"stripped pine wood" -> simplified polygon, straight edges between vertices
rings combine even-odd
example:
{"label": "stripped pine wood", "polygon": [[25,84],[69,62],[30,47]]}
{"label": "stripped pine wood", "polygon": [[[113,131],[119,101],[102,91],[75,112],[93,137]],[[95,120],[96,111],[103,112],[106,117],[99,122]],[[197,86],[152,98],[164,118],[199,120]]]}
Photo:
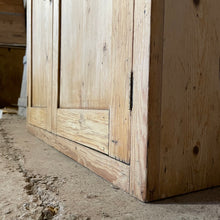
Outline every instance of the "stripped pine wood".
{"label": "stripped pine wood", "polygon": [[[61,1],[61,18],[60,37],[61,44],[60,51],[61,55],[60,62],[59,84],[58,86],[60,93],[58,106],[63,109],[93,109],[110,110],[110,128],[109,155],[127,163],[130,163],[130,114],[129,105],[131,68],[132,58],[132,43],[133,21],[133,1],[118,1],[109,0],[105,1],[99,0],[94,2],[90,0],[86,1],[74,1],[69,0],[65,1]],[[70,55],[66,56],[67,52]]]}
{"label": "stripped pine wood", "polygon": [[149,83],[149,90],[148,113],[148,136],[147,159],[147,201],[151,201],[159,198],[159,192],[158,190],[160,182],[159,178],[160,162],[159,153],[160,155],[160,149],[161,115],[161,98],[162,87],[161,89],[162,81],[163,55],[164,19],[164,6],[165,2],[157,0],[152,1],[151,16],[151,32],[150,55]]}
{"label": "stripped pine wood", "polygon": [[[103,1],[101,0],[94,1],[90,0],[86,1],[78,0],[74,1],[71,0],[61,1],[61,62],[60,85],[60,108],[97,109],[108,109],[110,102],[110,93],[106,84],[111,81],[110,74],[111,49],[112,7],[112,0]],[[69,56],[64,55],[69,51]]]}
{"label": "stripped pine wood", "polygon": [[108,127],[109,123],[109,111],[103,110],[76,110],[62,109],[58,109],[57,116],[57,129],[56,133],[59,135],[79,143],[97,150],[106,154],[108,154],[108,137],[109,131]]}
{"label": "stripped pine wood", "polygon": [[176,4],[175,0],[167,0],[165,6],[164,31],[163,73],[162,88],[161,119],[161,139],[159,156],[160,158],[160,182],[159,193],[162,198],[169,196],[201,189],[220,184],[220,125],[219,121],[220,117],[220,81],[219,77],[220,35],[220,15],[219,11],[220,7],[220,2],[216,0],[211,1],[207,0],[200,1],[196,5],[195,1],[181,1],[181,4]]}
{"label": "stripped pine wood", "polygon": [[[36,5],[31,9],[31,0],[28,0],[28,73],[29,93],[28,128],[30,132],[89,169],[143,201],[151,201],[210,187],[220,185],[220,89],[219,85],[220,53],[220,16],[219,12],[220,4],[219,0],[208,1],[140,0],[136,1],[116,0],[97,1],[87,0],[64,1],[60,0],[54,0],[49,7],[49,1],[43,1],[42,5]],[[54,36],[47,51],[51,54],[49,62],[53,68],[47,68],[47,79],[43,78],[37,69],[46,60],[36,63],[37,67],[32,66],[37,78],[32,78],[31,69],[31,63],[35,61],[31,54],[40,54],[46,51],[33,51],[31,32],[31,16],[41,7],[53,15],[53,22],[44,22],[49,26],[47,36]],[[39,83],[41,78],[49,90],[41,91],[48,97],[34,102],[35,106],[31,102],[33,83]],[[34,34],[45,20],[41,19],[38,28],[33,29]]]}
{"label": "stripped pine wood", "polygon": [[[51,103],[52,91],[52,54],[53,50],[52,31],[52,17],[53,3],[50,1],[45,2],[40,0],[34,1],[29,1],[27,7],[28,5],[28,19],[30,19],[28,22],[28,47],[27,51],[28,57],[32,59],[27,61],[27,65],[29,86],[29,107],[32,110],[28,111],[28,118],[32,124],[51,131],[52,123],[51,125],[52,113],[51,111],[52,107]],[[37,122],[37,118],[41,116],[44,117],[38,120]],[[32,11],[32,7],[35,9]]]}
{"label": "stripped pine wood", "polygon": [[115,158],[128,164],[130,163],[130,157],[131,141],[130,137],[131,133],[130,127],[131,121],[130,113],[132,102],[132,97],[131,93],[132,87],[132,75],[133,33],[133,26],[134,0],[130,1],[122,0],[113,1],[113,5],[112,36],[111,50],[112,50],[111,58],[111,62],[112,72],[111,70],[112,80],[110,85],[111,91],[110,119],[111,121],[110,125],[109,150],[109,155]]}
{"label": "stripped pine wood", "polygon": [[47,1],[35,0],[33,3],[33,9],[34,7],[32,18],[32,77],[32,103],[34,107],[48,107],[47,98],[49,94],[50,96],[50,91],[48,91],[48,87],[50,88],[52,65],[52,9],[51,2]]}
{"label": "stripped pine wood", "polygon": [[133,99],[133,105],[131,127],[131,153],[130,176],[130,193],[141,200],[146,201],[147,191],[147,159],[148,127],[148,94],[149,76],[150,54],[150,36],[151,32],[150,28],[151,16],[151,2],[147,0],[140,0],[136,2],[135,7],[134,40],[134,54],[133,69],[134,77],[133,92],[134,90]]}
{"label": "stripped pine wood", "polygon": [[59,91],[58,84],[60,80],[59,81],[60,63],[60,30],[60,18],[61,16],[60,11],[61,7],[60,4],[60,0],[54,0],[53,3],[54,4],[53,7],[53,62],[52,81],[52,88],[51,107],[51,131],[55,134],[56,134],[57,126],[57,109],[59,106]]}
{"label": "stripped pine wood", "polygon": [[45,108],[28,108],[28,123],[29,123],[43,129],[47,129],[47,109]]}
{"label": "stripped pine wood", "polygon": [[98,175],[101,176],[105,179],[117,186],[124,189],[125,191],[129,192],[129,166],[115,160],[103,154],[101,154],[93,150],[86,148],[83,146],[58,136],[54,136],[53,134],[28,124],[28,130],[33,134],[48,144],[54,147],[58,150],[62,152],[84,166],[87,167]]}

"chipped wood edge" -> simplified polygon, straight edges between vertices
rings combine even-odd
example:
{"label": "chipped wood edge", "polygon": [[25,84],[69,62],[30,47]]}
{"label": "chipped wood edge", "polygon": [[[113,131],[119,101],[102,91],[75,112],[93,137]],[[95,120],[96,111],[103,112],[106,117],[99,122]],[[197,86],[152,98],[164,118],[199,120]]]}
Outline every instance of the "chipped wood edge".
{"label": "chipped wood edge", "polygon": [[129,192],[129,166],[122,163],[103,154],[85,147],[81,145],[74,142],[68,140],[59,136],[57,136],[47,131],[31,125],[29,123],[28,127],[28,131],[38,138],[42,140],[47,144],[52,146],[58,150],[82,165],[87,168],[94,172],[108,181],[124,190],[124,191]]}

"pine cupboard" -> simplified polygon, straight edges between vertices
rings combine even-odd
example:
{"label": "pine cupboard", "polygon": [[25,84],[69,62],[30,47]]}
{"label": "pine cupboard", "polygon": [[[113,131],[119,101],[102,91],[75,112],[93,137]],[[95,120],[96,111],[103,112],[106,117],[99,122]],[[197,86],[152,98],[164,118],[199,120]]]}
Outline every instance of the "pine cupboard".
{"label": "pine cupboard", "polygon": [[151,201],[219,185],[220,185],[220,12],[220,0],[188,0],[184,1],[168,0],[42,0],[28,0],[28,54],[28,128],[30,132],[97,174],[143,201]]}

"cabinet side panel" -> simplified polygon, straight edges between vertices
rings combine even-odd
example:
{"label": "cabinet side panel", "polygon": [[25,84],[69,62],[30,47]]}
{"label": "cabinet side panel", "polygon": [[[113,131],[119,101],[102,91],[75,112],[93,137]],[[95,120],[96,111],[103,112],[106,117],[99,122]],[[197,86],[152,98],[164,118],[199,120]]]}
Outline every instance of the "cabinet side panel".
{"label": "cabinet side panel", "polygon": [[161,198],[184,193],[220,184],[220,88],[219,67],[220,45],[220,14],[219,12],[220,4],[219,0],[187,1],[183,1],[167,0],[165,6],[164,41],[163,75],[162,84],[161,126],[160,161],[160,182],[159,193]]}

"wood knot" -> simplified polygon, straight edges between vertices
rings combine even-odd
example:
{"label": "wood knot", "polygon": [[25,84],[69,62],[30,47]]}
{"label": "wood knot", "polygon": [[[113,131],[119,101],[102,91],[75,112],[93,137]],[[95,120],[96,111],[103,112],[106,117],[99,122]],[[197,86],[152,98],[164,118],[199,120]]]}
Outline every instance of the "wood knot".
{"label": "wood knot", "polygon": [[199,147],[196,145],[195,147],[194,145],[193,152],[193,153],[195,156],[198,155],[199,151]]}

